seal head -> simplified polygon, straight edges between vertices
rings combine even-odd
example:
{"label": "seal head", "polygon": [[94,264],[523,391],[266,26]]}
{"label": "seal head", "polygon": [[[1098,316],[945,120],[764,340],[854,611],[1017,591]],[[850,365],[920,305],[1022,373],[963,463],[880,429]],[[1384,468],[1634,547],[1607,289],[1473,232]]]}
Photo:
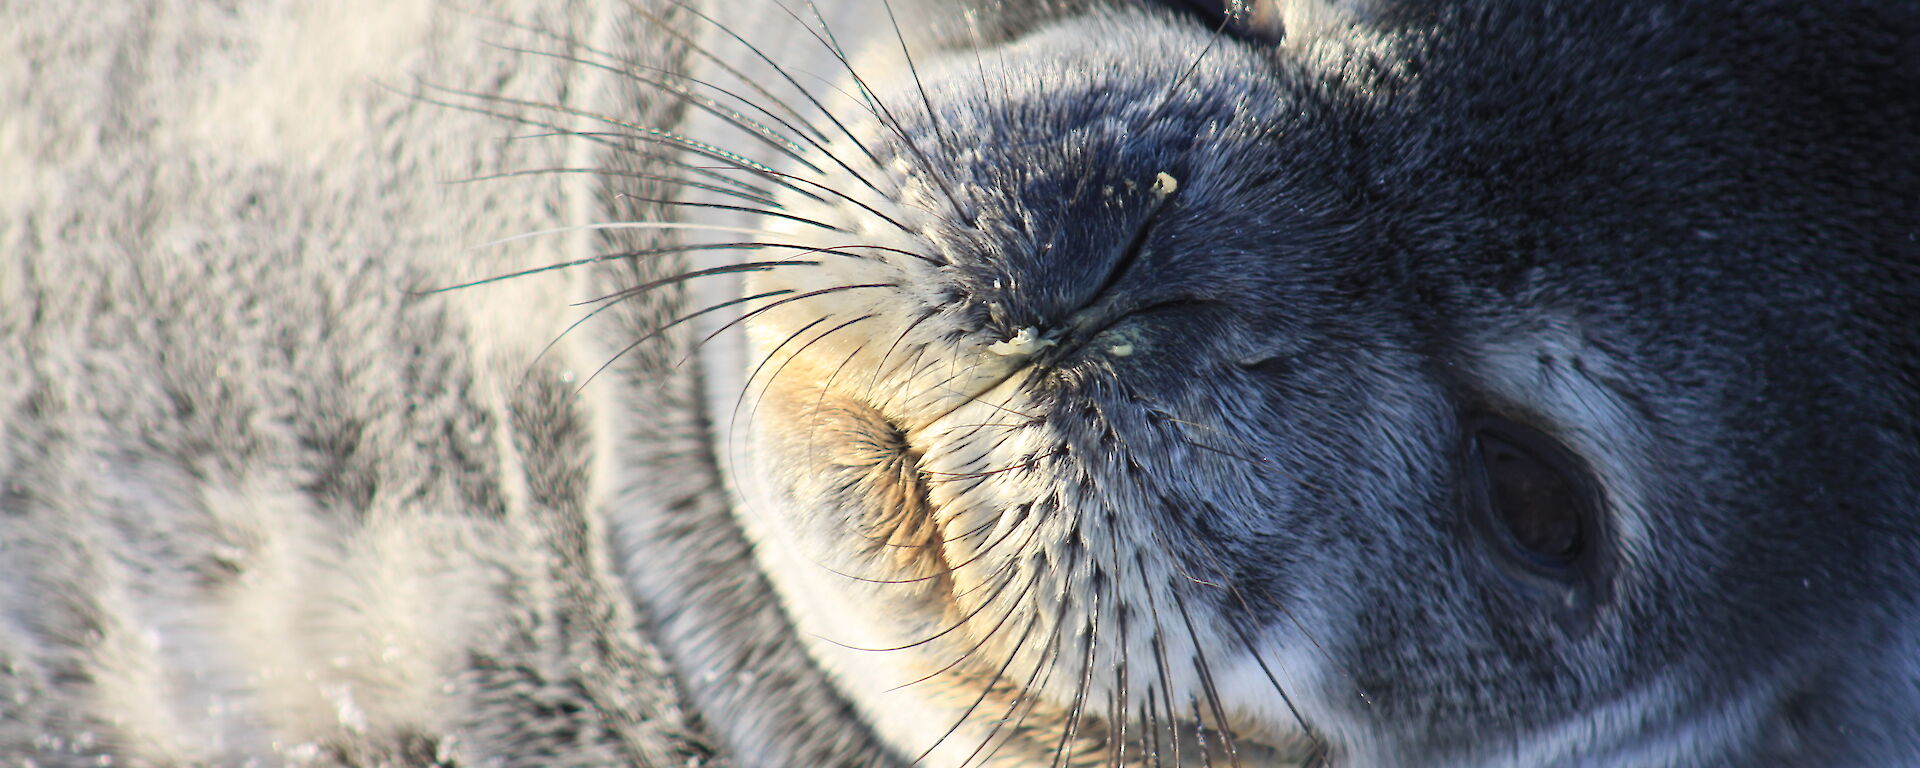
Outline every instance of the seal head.
{"label": "seal head", "polygon": [[1496,3],[1460,8],[1278,9],[1286,35],[1224,37],[1165,9],[1103,8],[1009,33],[1004,43],[923,64],[828,150],[847,166],[806,176],[832,192],[788,195],[806,266],[769,265],[749,282],[754,364],[734,418],[741,513],[817,660],[901,754],[958,766],[980,759],[1134,762],[1170,748],[1255,762],[1321,755],[1355,765],[1760,764],[1810,759],[1863,765],[1919,759],[1916,737],[1902,727],[1920,707],[1911,618],[1920,577],[1914,377],[1915,262],[1911,101],[1878,99],[1901,47],[1895,10],[1775,8],[1783,15],[1686,3],[1572,8]]}

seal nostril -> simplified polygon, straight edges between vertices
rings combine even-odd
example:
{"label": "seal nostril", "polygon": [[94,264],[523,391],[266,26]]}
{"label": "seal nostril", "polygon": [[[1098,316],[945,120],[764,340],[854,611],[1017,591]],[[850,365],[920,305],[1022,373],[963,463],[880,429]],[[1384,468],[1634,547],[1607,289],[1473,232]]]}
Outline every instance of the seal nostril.
{"label": "seal nostril", "polygon": [[[1058,345],[1053,353],[1046,356],[1045,363],[1052,364],[1072,358],[1094,340],[1111,330],[1125,323],[1148,315],[1177,314],[1220,304],[1216,301],[1188,298],[1179,298],[1156,302],[1137,308],[1120,308],[1090,320],[1084,325],[1070,332],[1069,341]],[[1116,357],[1126,357],[1133,354],[1134,344],[1127,342],[1105,347],[1109,355]]]}
{"label": "seal nostril", "polygon": [[1171,176],[1163,172],[1157,175],[1153,187],[1157,202],[1137,228],[1122,253],[1096,290],[1092,292],[1081,309],[1096,303],[1109,294],[1113,289],[1133,268],[1144,251],[1146,243],[1159,217],[1178,192],[1178,186]]}

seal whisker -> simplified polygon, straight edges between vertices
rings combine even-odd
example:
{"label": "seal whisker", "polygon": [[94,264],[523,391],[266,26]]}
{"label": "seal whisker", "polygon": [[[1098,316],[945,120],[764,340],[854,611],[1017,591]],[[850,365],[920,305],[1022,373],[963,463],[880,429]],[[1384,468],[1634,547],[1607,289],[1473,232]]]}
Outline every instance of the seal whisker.
{"label": "seal whisker", "polygon": [[[1193,662],[1201,683],[1208,709],[1214,718],[1230,764],[1238,768],[1239,760],[1230,724],[1221,706],[1218,690],[1215,685],[1211,668],[1205,649],[1194,624],[1186,601],[1175,601],[1175,605],[1194,647]],[[1205,723],[1197,718],[1201,722],[1200,733],[1205,734]],[[1208,754],[1203,745],[1203,754]]]}
{"label": "seal whisker", "polygon": [[702,337],[693,347],[698,349],[727,331],[770,310],[793,303],[850,290],[861,289],[876,289],[899,288],[899,283],[863,283],[828,287],[789,296],[749,311],[739,317],[733,318]]}
{"label": "seal whisker", "polygon": [[758,209],[753,207],[718,203],[680,200],[668,198],[651,198],[641,197],[626,193],[619,193],[618,198],[641,203],[650,203],[660,205],[735,211],[782,219],[820,228],[828,231],[851,234],[847,230],[839,226],[779,211]]}
{"label": "seal whisker", "polygon": [[[907,152],[915,158],[926,172],[924,176],[930,178],[957,212],[965,209],[944,178],[930,161],[918,145],[883,101],[877,98],[867,82],[857,71],[843,52],[820,33],[807,26],[791,9],[778,0],[774,0],[775,4],[804,27],[840,64],[842,68],[861,90],[876,118],[886,125]],[[831,30],[822,19],[822,29]]]}
{"label": "seal whisker", "polygon": [[[710,97],[694,92],[691,88],[648,77],[604,63],[569,54],[488,42],[491,47],[518,54],[550,58],[616,74],[638,83],[649,85],[722,120],[792,159],[814,173],[824,173],[823,169],[806,159],[806,150],[787,136],[766,125],[724,105]],[[734,94],[716,86],[708,86],[730,96]]]}
{"label": "seal whisker", "polygon": [[[980,555],[974,555],[967,561],[949,566],[940,572],[912,578],[876,578],[847,572],[821,564],[831,574],[866,584],[924,584],[938,578],[946,578],[959,570],[979,561]],[[860,538],[880,547],[889,547],[889,549],[925,549],[925,547],[938,547],[950,541],[961,540],[982,532],[995,524],[995,520],[986,520],[956,540],[938,540],[921,543],[900,543],[868,534],[860,534]],[[999,572],[995,572],[974,586],[952,593],[948,599],[955,601],[972,594],[974,590],[992,584]],[[999,537],[1010,535],[1010,529]],[[989,550],[993,545],[996,541],[989,542]]]}
{"label": "seal whisker", "polygon": [[[1133,635],[1131,626],[1132,606],[1121,600],[1115,611],[1117,663],[1114,684],[1109,694],[1109,726],[1112,730],[1109,737],[1109,768],[1119,768],[1124,761],[1128,743],[1127,726],[1131,714],[1128,704],[1130,693],[1129,658]],[[1111,509],[1103,510],[1103,526],[1108,553],[1108,561],[1114,570],[1112,591],[1118,596],[1127,563],[1121,556],[1116,518]]]}
{"label": "seal whisker", "polygon": [[[726,25],[681,0],[667,0],[674,5],[707,22],[739,43],[789,84],[859,149],[876,168],[884,167],[873,152],[823,104],[794,78],[789,71]],[[748,76],[683,33],[677,31],[656,16],[628,0],[628,4],[640,15],[654,21],[658,26],[694,51],[768,98],[803,124],[813,128],[811,123],[790,105],[759,85],[757,79]],[[815,128],[817,140],[831,143],[824,133]]]}
{"label": "seal whisker", "polygon": [[1150,682],[1139,707],[1145,741],[1143,746],[1146,758],[1157,768],[1164,765],[1162,761],[1164,753],[1161,747],[1161,726],[1156,701],[1152,695],[1154,688]]}
{"label": "seal whisker", "polygon": [[1136,550],[1134,554],[1135,573],[1139,575],[1143,594],[1146,600],[1153,627],[1150,642],[1154,650],[1154,662],[1156,678],[1161,696],[1160,702],[1153,702],[1152,697],[1148,697],[1150,703],[1157,707],[1164,707],[1168,719],[1166,724],[1171,762],[1175,767],[1185,765],[1181,759],[1181,735],[1177,729],[1176,710],[1173,705],[1173,686],[1169,658],[1165,641],[1166,626],[1160,614],[1154,584],[1148,580],[1144,551]]}
{"label": "seal whisker", "polygon": [[[857,581],[876,584],[911,584],[924,582],[949,575],[976,562],[1000,540],[1011,534],[1014,528],[1010,527],[987,545],[985,549],[966,560],[951,566],[944,572],[906,579],[883,579],[859,576],[828,568],[837,575]],[[898,543],[882,540],[878,537],[862,534],[868,541],[890,548],[913,549],[941,546],[963,540],[982,533],[995,526],[998,520],[994,519],[982,523],[959,536],[922,543]],[[951,599],[958,600],[989,582],[984,581],[954,594]]]}
{"label": "seal whisker", "polygon": [[[586,139],[599,144],[687,169],[697,169],[697,166],[666,156],[652,156],[619,142],[612,142],[611,137],[643,144],[658,144],[720,161],[738,169],[753,171],[771,171],[766,166],[749,158],[673,132],[637,125],[600,113],[506,96],[417,81],[420,87],[473,100],[481,103],[532,109],[587,119],[629,131],[582,131],[497,109],[487,108],[412,93],[410,98],[442,108],[464,111],[552,131],[546,136],[567,136]],[[806,198],[821,199],[780,179],[773,179],[777,183]],[[716,175],[709,175],[714,179],[725,179]]]}
{"label": "seal whisker", "polygon": [[681,272],[595,297],[574,302],[568,306],[583,306],[621,300],[644,294],[662,287],[673,285],[700,278],[771,270],[783,267],[818,266],[820,261],[803,260],[775,260],[739,263]]}
{"label": "seal whisker", "polygon": [[[732,186],[762,198],[776,198],[779,192],[769,187],[756,185],[731,176],[730,172],[744,171],[765,177],[765,173],[752,168],[743,169],[732,164],[718,165],[698,164],[680,159],[675,151],[679,148],[637,134],[619,131],[600,131],[581,129],[559,129],[507,137],[507,141],[524,141],[543,138],[577,138],[592,141],[607,149],[637,160],[663,164]],[[548,123],[536,123],[543,127],[558,128]],[[643,144],[654,145],[662,149],[644,148]],[[778,208],[784,210],[791,207],[783,202]]]}
{"label": "seal whisker", "polygon": [[951,435],[962,430],[966,430],[962,437],[978,434],[979,430],[993,428],[1015,430],[1029,428],[1045,422],[1029,419],[1014,423],[989,421],[981,422],[966,422],[947,425],[941,430],[941,434]]}
{"label": "seal whisker", "polygon": [[[625,133],[615,132],[610,135],[634,141],[673,147],[715,160],[735,168],[760,173],[778,185],[816,201],[820,198],[780,178],[767,175],[772,169],[761,163],[734,152],[666,130],[632,123],[618,118],[567,106],[459,89],[423,82],[422,86],[431,90],[472,99],[484,103],[523,107],[576,117],[625,129]],[[474,107],[467,108],[514,119],[507,115]],[[463,108],[458,104],[429,100],[453,108]],[[543,125],[543,127],[559,128],[559,126]]]}
{"label": "seal whisker", "polygon": [[920,260],[934,266],[943,266],[947,263],[927,255],[912,251],[892,247],[868,244],[851,244],[853,245],[840,246],[840,248],[878,251],[884,253],[892,253],[906,256]]}
{"label": "seal whisker", "polygon": [[828,638],[821,638],[827,642],[851,650],[870,652],[889,652],[902,651],[927,645],[964,627],[974,618],[992,606],[1008,586],[1014,583],[1017,572],[1008,571],[991,592],[973,609],[954,622],[926,637],[897,646],[885,647],[862,647],[839,642]]}
{"label": "seal whisker", "polygon": [[[852,178],[876,193],[882,192],[869,178],[849,165],[824,142],[826,138],[805,119],[797,117],[810,131],[804,131],[739,93],[710,82],[659,68],[623,61],[627,66],[656,72],[705,87],[730,97],[752,108],[790,131],[814,151],[820,153]],[[685,93],[688,99],[698,99],[701,105],[710,105],[709,111],[751,133],[765,134],[761,137],[817,174],[826,175],[827,170],[803,159],[803,154],[809,150],[793,142],[792,138],[738,112],[726,109],[715,100],[695,94],[683,86],[676,86],[626,73],[620,73],[639,82],[655,85],[676,94]],[[774,99],[776,103],[792,112],[792,108]],[[613,71],[620,70],[598,65]]]}
{"label": "seal whisker", "polygon": [[[1006,610],[1000,611],[1000,616],[989,630],[975,639],[965,650],[939,669],[913,680],[890,688],[888,692],[896,691],[931,680],[956,668],[976,653],[986,648],[994,636],[1017,614],[1026,597],[1039,580],[1038,574],[1029,577],[1019,592],[1013,595]],[[1022,642],[1026,634],[1031,632],[1035,617],[1030,614]],[[1016,651],[1009,654],[1009,660],[1001,665],[1002,672],[1016,654],[1019,643],[1015,644]],[[994,686],[990,683],[983,687],[981,700]],[[964,722],[972,707],[959,721]]]}
{"label": "seal whisker", "polygon": [[872,367],[873,369],[866,386],[868,391],[877,390],[883,375],[892,375],[898,373],[898,366],[891,370],[887,369],[887,363],[898,348],[913,331],[936,316],[938,310],[926,308],[915,313],[914,318],[904,323],[900,331]]}
{"label": "seal whisker", "polygon": [[[1195,725],[1194,732],[1196,740],[1196,751],[1201,757],[1203,768],[1213,768],[1213,750],[1207,738],[1208,730],[1205,720],[1205,716],[1198,697],[1189,696],[1188,700],[1192,707],[1192,715]],[[1237,765],[1237,758],[1233,763]]]}
{"label": "seal whisker", "polygon": [[780,210],[785,207],[770,196],[740,190],[674,176],[599,168],[581,167],[551,167],[511,171],[449,179],[444,183],[459,184],[492,181],[521,177],[577,174],[611,178],[628,179],[659,182],[712,193],[753,203],[767,210]]}
{"label": "seal whisker", "polygon": [[[1046,685],[1057,667],[1055,660],[1064,639],[1064,627],[1068,601],[1062,600],[1055,618],[1050,627],[1049,641],[1038,656],[1032,673],[1009,705],[1006,711],[983,738],[979,747],[960,764],[960,768],[967,768],[977,757],[984,766],[992,760],[993,756],[1009,742],[1023,731],[1025,720],[1039,704],[1036,693]],[[1062,595],[1071,594],[1074,573],[1072,567],[1063,569]],[[998,733],[1007,730],[1007,736],[981,756]]]}
{"label": "seal whisker", "polygon": [[[715,303],[701,309],[682,314],[640,336],[614,353],[615,358],[622,356],[643,344],[688,321],[715,311],[757,300],[791,293],[790,289],[781,289]],[[539,350],[529,362],[521,378],[531,373],[538,362],[562,340],[575,329],[607,310],[620,305],[621,299],[604,303],[572,322]]]}
{"label": "seal whisker", "polygon": [[1225,37],[1224,30],[1233,21],[1230,17],[1223,20],[1202,50],[1178,77],[1162,93],[1162,98],[1135,129],[1143,129],[1156,121],[1178,93],[1187,80],[1192,77],[1205,59]]}
{"label": "seal whisker", "polygon": [[1036,455],[1030,459],[1014,464],[988,470],[954,473],[927,471],[926,473],[941,482],[953,482],[961,480],[982,478],[1020,470],[1031,469],[1046,459],[1051,458],[1060,454],[1060,450],[1051,451]]}
{"label": "seal whisker", "polygon": [[[732,271],[751,271],[740,267],[722,267],[709,270],[698,270],[692,273],[683,273],[654,281],[639,287],[625,290],[600,299],[617,301],[632,297],[650,290],[697,277],[726,274]],[[576,395],[626,353],[637,348],[638,343],[628,345],[597,367],[575,390]]]}
{"label": "seal whisker", "polygon": [[[1360,698],[1370,704],[1371,700],[1350,671],[1336,659],[1304,624],[1290,607],[1271,597],[1268,602],[1288,619],[1316,651],[1335,669],[1348,678]],[[1325,493],[1323,489],[1281,470],[1272,462],[1245,456],[1207,446],[1176,432],[1176,437],[1185,445],[1254,463],[1277,472],[1281,476],[1309,491]],[[1290,698],[1258,652],[1249,644],[1248,649],[1282,698],[1287,707],[1309,738],[1318,739],[1317,735],[1307,726]],[[1219,572],[1226,572],[1218,554],[1210,547],[1203,545],[1197,549],[1198,556],[1206,560],[1208,566]],[[1148,414],[1161,418],[1177,430],[1181,425],[1201,427],[1205,426],[1167,416],[1154,409],[1149,409]],[[1243,591],[1236,586],[1228,585],[1227,590],[1250,616],[1252,611]],[[1235,629],[1242,634],[1242,639],[1250,644],[1242,629],[1236,624]],[[1171,546],[1162,539],[1161,546]]]}
{"label": "seal whisker", "polygon": [[[518,234],[467,247],[467,250],[479,250],[537,237],[585,231],[620,230],[640,230],[644,229],[677,231],[682,230],[729,232],[767,236],[773,236],[780,233],[759,228],[704,224],[691,224],[656,221],[618,221],[575,225],[537,230]],[[618,256],[594,257],[604,261]],[[589,259],[579,263],[592,263]]]}
{"label": "seal whisker", "polygon": [[[1278,679],[1278,677],[1243,626],[1235,622],[1229,622],[1244,647],[1260,669],[1272,688],[1281,698],[1284,705],[1302,732],[1317,745],[1324,745],[1324,741],[1309,725],[1299,711],[1292,698]],[[1234,588],[1233,593],[1241,602],[1245,611],[1245,602],[1239,590]]]}
{"label": "seal whisker", "polygon": [[658,255],[667,255],[706,250],[755,250],[763,246],[758,243],[719,243],[664,246],[658,248],[638,249],[607,253],[499,274],[466,282],[426,289],[412,289],[410,293],[421,296],[452,292],[534,275],[598,263]]}
{"label": "seal whisker", "polygon": [[[947,410],[940,417],[971,404],[979,404],[998,411],[1031,420],[1037,420],[1036,416],[1013,409],[1009,404],[1016,393],[1010,393],[998,403],[991,402],[984,399],[985,394],[1019,372],[1015,371],[1009,373],[974,393],[966,393],[950,388],[944,390],[951,394],[964,394],[964,399]],[[967,367],[951,374],[944,379],[929,386],[928,390],[943,387],[960,378],[969,375],[980,365],[978,361],[968,363]],[[934,361],[931,365],[938,365],[940,361]]]}
{"label": "seal whisker", "polygon": [[864,342],[854,346],[832,370],[817,388],[818,393],[809,412],[803,412],[808,423],[805,453],[810,456],[815,455],[815,441],[821,421],[821,412],[833,382],[858,355],[867,348]]}
{"label": "seal whisker", "polygon": [[[976,74],[983,87],[988,78],[981,52],[986,47],[985,38],[980,29],[978,14],[969,10],[964,16],[969,36],[973,43],[972,50]],[[1001,109],[1010,103],[1009,97],[1011,86],[1007,79],[1008,68],[1006,63],[1004,50],[995,49],[1000,58],[998,71],[1000,83]],[[987,100],[991,103],[992,89],[984,89],[987,94]]]}
{"label": "seal whisker", "polygon": [[[976,446],[979,455],[957,463],[963,466],[973,466],[978,464],[994,453],[998,452],[1011,437],[1011,433],[1004,432],[995,436],[992,442],[985,445]],[[925,474],[933,475],[945,478],[955,478],[962,479],[982,477],[987,476],[981,474],[977,471],[957,472],[944,472],[932,470],[923,470]]]}
{"label": "seal whisker", "polygon": [[[979,583],[955,593],[953,599],[963,599],[979,589],[991,579],[1004,572],[1009,573],[1015,570],[1018,554],[1030,551],[1040,529],[1038,524],[1025,526],[1028,533],[1014,549],[1015,557],[1010,557]],[[1011,539],[1011,534],[1020,528],[1022,523],[1028,522],[1029,513],[1024,507],[1014,522],[1008,525],[1007,530],[964,564],[979,563],[995,545]],[[958,571],[961,566],[956,566],[953,570]]]}
{"label": "seal whisker", "polygon": [[[610,150],[640,160],[663,164],[727,184],[762,200],[773,198],[777,193],[768,187],[758,186],[727,175],[722,171],[735,171],[742,170],[731,165],[720,166],[695,164],[680,159],[670,151],[653,151],[636,146],[643,138],[631,133],[616,131],[593,131],[581,129],[564,129],[552,124],[527,120],[523,122],[554,130],[508,136],[505,141],[514,142],[546,138],[567,138],[586,139]],[[633,176],[609,170],[598,174],[612,177]],[[790,206],[780,204],[776,207],[784,210]]]}
{"label": "seal whisker", "polygon": [[[629,133],[570,129],[551,122],[539,120],[500,110],[459,103],[414,93],[405,95],[409,98],[428,104],[448,109],[482,115],[512,123],[547,129],[541,133],[520,135],[508,137],[509,142],[541,138],[579,138],[643,159],[676,167],[740,188],[764,198],[772,195],[769,190],[715,172],[711,169],[691,164],[669,154],[641,150],[630,143],[645,138]],[[529,105],[542,108],[547,105],[535,102]]]}
{"label": "seal whisker", "polygon": [[[980,561],[998,545],[1019,528],[1018,523],[1026,518],[1025,505],[1021,505],[1019,516],[1002,530],[980,550],[965,560],[952,565],[943,573],[906,579],[891,580],[865,577],[834,571],[838,575],[858,581],[879,584],[908,584],[919,583],[957,572]],[[997,527],[1002,521],[998,516],[984,522],[955,537],[937,539],[923,543],[905,544],[879,541],[874,537],[866,537],[871,541],[891,548],[912,549],[943,546],[965,540]],[[993,575],[979,583],[953,594],[951,600],[961,599],[989,583]],[[1038,530],[1030,527],[1027,538],[1015,549],[1023,550]],[[1003,564],[995,573],[1009,569]]]}
{"label": "seal whisker", "polygon": [[[742,385],[733,405],[728,431],[730,433],[736,429],[738,418],[749,394],[753,389],[753,384],[766,367],[780,356],[780,351],[810,330],[834,317],[832,314],[825,314],[802,325],[784,337],[779,343],[762,355],[760,360],[746,378]],[[763,312],[776,306],[798,300],[806,295],[787,297],[753,311]],[[727,328],[723,327],[708,335],[710,339]]]}
{"label": "seal whisker", "polygon": [[[982,704],[993,694],[1006,673],[1019,657],[1020,650],[1026,645],[1038,623],[1038,614],[1030,614],[1020,636],[1008,652],[1005,661],[998,665],[994,674],[985,685],[980,686],[980,692],[945,732],[911,761],[908,765],[919,765],[969,721]],[[954,666],[949,666],[914,683],[929,680]],[[976,645],[968,654],[978,649],[981,645]],[[963,655],[955,664],[967,657]],[[1013,614],[1009,609],[1007,616]]]}
{"label": "seal whisker", "polygon": [[[723,94],[760,113],[817,149],[826,150],[819,142],[825,140],[824,134],[784,102],[749,79],[741,78],[744,82],[760,91],[760,95],[787,111],[800,125],[794,124],[768,110],[757,101],[713,83],[670,69],[645,64],[632,57],[595,47],[575,36],[494,16],[484,16],[494,23],[533,34],[564,45],[586,51],[618,63],[622,67],[654,73],[660,76],[697,84]],[[631,8],[654,24],[655,28],[670,35],[680,35],[668,22],[629,2]],[[595,65],[604,70],[625,77],[632,73],[597,62],[575,59],[581,63]],[[841,163],[842,168],[857,177],[858,173]],[[682,42],[691,43],[690,39],[682,37]],[[637,81],[656,84],[649,80]]]}
{"label": "seal whisker", "polygon": [[[954,537],[939,539],[935,544],[942,545],[960,542],[981,534],[995,527],[1002,519],[998,516],[994,516],[986,521]],[[962,562],[963,566],[972,560]],[[1018,505],[1021,509],[1026,505]]]}
{"label": "seal whisker", "polygon": [[[776,172],[768,172],[776,176],[812,186],[854,205],[877,217],[903,232],[914,234],[915,230],[863,202],[845,193],[822,184],[793,175]],[[937,266],[943,263],[924,255],[895,249],[888,249],[926,261]]]}
{"label": "seal whisker", "polygon": [[[763,386],[748,413],[748,423],[753,424],[773,380],[777,379],[784,370],[814,345],[836,333],[862,322],[874,319],[877,315],[870,313],[853,318],[830,328],[806,342],[789,354],[768,376],[768,386]],[[747,392],[752,391],[753,379],[750,375],[742,389],[741,398],[736,400],[734,417],[737,418],[738,410]],[[766,363],[765,359],[755,370],[756,375]],[[834,316],[825,315],[821,321]],[[809,323],[807,327],[811,327],[814,323]]]}
{"label": "seal whisker", "polygon": [[1102,597],[1103,593],[1103,575],[1096,565],[1089,564],[1092,571],[1087,618],[1084,624],[1084,639],[1080,662],[1080,674],[1066,719],[1066,725],[1055,748],[1054,766],[1070,766],[1076,746],[1074,740],[1079,731],[1085,711],[1086,698],[1093,681],[1093,662],[1099,636]]}
{"label": "seal whisker", "polygon": [[[919,95],[930,125],[935,135],[936,144],[944,153],[951,154],[954,150],[954,145],[928,95],[909,46],[897,18],[891,0],[880,0],[907,67],[909,75]],[[953,200],[954,205],[958,206],[957,200]]]}
{"label": "seal whisker", "polygon": [[[788,334],[776,345],[764,354],[743,382],[729,413],[727,434],[737,433],[739,419],[748,397],[753,391],[755,382],[770,363],[780,356],[780,351],[810,330],[836,317],[830,313],[816,318]],[[787,356],[769,375],[767,384],[762,387],[747,415],[748,424],[753,423],[769,387],[782,371],[808,347],[838,331],[874,317],[870,314],[856,318],[824,331]],[[746,314],[751,315],[809,296],[804,294],[800,296],[787,297]],[[707,339],[713,338],[733,324],[745,320],[744,315],[708,335]],[[821,289],[828,292],[837,289]],[[734,462],[738,457],[730,457]]]}

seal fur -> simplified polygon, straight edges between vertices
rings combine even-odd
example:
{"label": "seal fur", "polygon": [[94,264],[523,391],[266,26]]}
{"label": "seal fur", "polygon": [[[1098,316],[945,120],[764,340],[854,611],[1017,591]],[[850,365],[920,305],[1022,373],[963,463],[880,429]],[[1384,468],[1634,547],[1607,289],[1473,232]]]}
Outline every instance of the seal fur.
{"label": "seal fur", "polygon": [[[989,752],[1002,764],[1322,761],[1359,765],[1913,764],[1916,412],[1912,17],[1896,5],[1281,4],[1280,34],[1209,35],[1204,14],[1140,4],[1039,4],[969,17],[902,3],[912,73],[870,4],[821,9],[857,71],[872,72],[872,112],[828,99],[875,162],[835,135],[801,167],[714,126],[644,66],[725,79],[674,28],[733,63],[754,61],[687,6],[567,17],[532,36],[575,57],[506,56],[562,70],[522,101],[616,118],[615,126],[433,89],[303,131],[233,141],[222,123],[144,132],[133,95],[29,111],[67,137],[91,122],[133,150],[112,160],[57,141],[20,153],[37,180],[77,166],[105,201],[41,184],[8,236],[6,429],[6,750],[41,762],[535,763],[962,764]],[[1581,461],[1605,499],[1602,547],[1574,576],[1543,578],[1509,567],[1462,515],[1473,425],[1482,417],[1529,423]],[[664,126],[849,196],[780,193],[781,210],[843,231],[653,203],[710,199],[641,177],[663,166],[608,137],[623,126]],[[767,229],[789,244],[705,262],[636,256],[571,270],[560,287],[519,277],[423,301],[381,287],[450,285],[534,265],[701,241],[639,229],[577,233],[568,250],[475,258],[432,245],[590,222],[634,220]],[[592,167],[601,174],[528,211],[526,177],[435,206],[366,189],[366,177],[405,187],[414,162],[488,168],[470,137],[555,129],[587,134],[509,168]],[[696,269],[766,259],[812,262],[756,271],[742,295],[845,288],[753,315],[741,347],[662,323],[733,298],[667,288],[630,296],[571,333],[555,293],[595,298]],[[209,21],[164,11],[150,59],[119,43],[97,89],[168,88],[167,52],[195,50]],[[747,25],[721,18],[788,69],[840,67],[800,25]],[[435,102],[491,111],[427,140],[451,112]],[[206,84],[186,78],[173,103],[203,103]],[[818,157],[830,147],[878,189]],[[314,115],[293,89],[277,115]],[[484,82],[460,59],[443,82]]]}

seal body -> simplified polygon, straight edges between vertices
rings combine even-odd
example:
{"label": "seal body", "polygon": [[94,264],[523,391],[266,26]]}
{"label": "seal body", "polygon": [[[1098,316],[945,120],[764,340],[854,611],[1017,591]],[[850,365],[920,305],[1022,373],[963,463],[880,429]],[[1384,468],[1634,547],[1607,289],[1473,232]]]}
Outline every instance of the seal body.
{"label": "seal body", "polygon": [[13,206],[0,287],[0,750],[37,764],[435,764],[1661,766],[1920,764],[1920,333],[1918,19],[1903,3],[1148,2],[847,2],[767,12],[682,2],[460,13],[393,5],[360,58],[303,32],[332,14],[283,7],[228,21],[169,5],[137,25],[78,24],[36,11],[20,47],[79,99],[49,102],[15,86],[4,159],[36,182]]}

